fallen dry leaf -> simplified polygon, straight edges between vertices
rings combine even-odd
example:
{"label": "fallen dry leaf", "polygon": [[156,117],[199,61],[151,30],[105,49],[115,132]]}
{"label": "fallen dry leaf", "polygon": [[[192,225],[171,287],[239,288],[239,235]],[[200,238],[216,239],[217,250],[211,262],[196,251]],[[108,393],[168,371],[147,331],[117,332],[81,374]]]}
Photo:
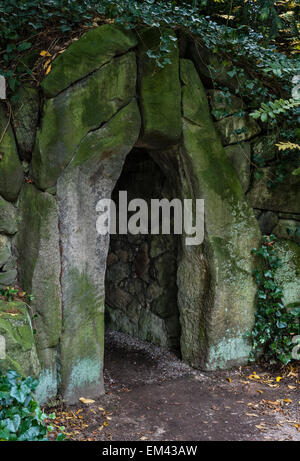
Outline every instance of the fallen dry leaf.
{"label": "fallen dry leaf", "polygon": [[95,400],[89,399],[87,399],[83,397],[79,398],[79,399],[82,403],[87,404],[95,403]]}
{"label": "fallen dry leaf", "polygon": [[51,55],[48,51],[44,50],[43,49],[40,53],[40,56],[46,57],[44,56],[50,57]]}

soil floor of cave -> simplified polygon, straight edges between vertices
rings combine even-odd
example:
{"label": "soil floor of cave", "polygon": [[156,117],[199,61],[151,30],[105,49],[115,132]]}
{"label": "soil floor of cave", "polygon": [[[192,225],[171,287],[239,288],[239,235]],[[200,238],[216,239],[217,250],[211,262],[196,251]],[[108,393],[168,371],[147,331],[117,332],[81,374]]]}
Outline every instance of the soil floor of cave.
{"label": "soil floor of cave", "polygon": [[56,413],[55,426],[64,425],[66,436],[71,440],[100,441],[226,441],[289,440],[300,441],[300,368],[297,362],[283,369],[270,369],[257,365],[253,365],[225,371],[204,372],[193,369],[181,362],[175,354],[145,342],[137,340],[122,333],[107,331],[105,343],[105,384],[106,394],[95,401],[86,401],[86,396],[74,406],[66,406],[60,403],[53,408]]}

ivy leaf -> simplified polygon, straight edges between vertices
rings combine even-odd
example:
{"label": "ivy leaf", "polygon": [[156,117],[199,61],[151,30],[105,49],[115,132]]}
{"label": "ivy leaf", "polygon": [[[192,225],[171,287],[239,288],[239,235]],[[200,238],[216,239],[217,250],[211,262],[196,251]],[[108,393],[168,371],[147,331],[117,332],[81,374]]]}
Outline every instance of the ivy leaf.
{"label": "ivy leaf", "polygon": [[20,415],[17,414],[12,417],[13,418],[8,418],[3,420],[2,423],[10,432],[15,433],[18,431],[21,422],[21,418]]}
{"label": "ivy leaf", "polygon": [[25,42],[27,41],[23,42],[17,46],[17,50],[20,51],[24,51],[30,49],[32,46],[33,45],[29,42]]}

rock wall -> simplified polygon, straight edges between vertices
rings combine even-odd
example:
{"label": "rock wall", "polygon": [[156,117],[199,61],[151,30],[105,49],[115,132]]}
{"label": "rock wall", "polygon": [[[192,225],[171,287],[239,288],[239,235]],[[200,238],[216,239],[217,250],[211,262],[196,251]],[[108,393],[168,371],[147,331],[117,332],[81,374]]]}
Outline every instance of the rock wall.
{"label": "rock wall", "polygon": [[[190,44],[181,53],[175,46],[172,52],[172,64],[160,69],[146,52],[157,45],[158,36],[150,29],[138,40],[136,35],[112,25],[105,25],[88,32],[55,59],[39,90],[26,85],[20,91],[11,115],[3,102],[0,107],[1,140],[0,145],[0,286],[19,284],[34,297],[30,311],[36,327],[35,344],[24,348],[32,353],[32,364],[23,373],[40,371],[38,397],[41,403],[61,392],[66,402],[73,403],[79,396],[94,397],[103,394],[104,314],[106,300],[111,325],[168,347],[180,346],[182,359],[193,366],[209,369],[224,368],[246,362],[250,348],[244,337],[254,322],[256,288],[252,275],[255,264],[250,249],[258,246],[261,236],[256,217],[263,232],[276,232],[283,240],[282,251],[293,259],[288,279],[281,275],[288,302],[297,298],[298,292],[291,274],[299,274],[299,255],[296,248],[297,232],[285,232],[287,224],[297,230],[300,213],[300,178],[293,176],[293,183],[270,189],[267,184],[274,167],[274,142],[248,114],[247,104],[233,95],[236,85],[215,57],[211,58],[204,49],[202,58]],[[170,194],[179,198],[205,198],[205,239],[201,246],[185,246],[185,234],[178,239],[161,236],[148,238],[126,236],[122,239],[96,235],[96,206],[100,198],[111,198],[124,179],[128,183],[126,166],[133,152],[152,156],[141,173],[138,160],[131,164],[131,174],[143,180],[144,193]],[[264,154],[266,175],[260,180],[253,177],[252,158]],[[207,67],[212,62],[220,85],[225,78],[228,91],[225,95],[212,86]],[[167,179],[169,186],[166,192],[159,178]],[[6,307],[0,306],[0,318]],[[131,193],[141,193],[133,186]],[[288,252],[285,245],[292,245]]]}

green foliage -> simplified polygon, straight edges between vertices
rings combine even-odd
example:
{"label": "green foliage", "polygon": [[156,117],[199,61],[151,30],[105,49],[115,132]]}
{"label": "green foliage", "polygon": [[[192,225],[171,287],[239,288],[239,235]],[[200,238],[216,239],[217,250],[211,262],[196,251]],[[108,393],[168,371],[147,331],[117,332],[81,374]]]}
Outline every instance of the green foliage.
{"label": "green foliage", "polygon": [[[31,78],[37,82],[45,75],[45,69],[39,69],[45,62],[38,62],[41,50],[50,50],[53,43],[63,46],[73,35],[108,21],[129,29],[152,28],[157,28],[160,33],[160,46],[156,49],[148,50],[148,56],[156,61],[159,68],[169,64],[172,49],[182,37],[187,37],[217,56],[228,67],[227,76],[236,80],[235,93],[244,99],[248,106],[254,110],[254,116],[269,124],[268,129],[274,129],[278,123],[276,115],[281,115],[282,141],[297,142],[297,118],[300,110],[288,100],[293,88],[292,80],[296,75],[300,75],[300,62],[297,58],[299,38],[299,27],[297,17],[299,10],[299,0],[278,5],[274,0],[250,0],[246,2],[239,0],[185,0],[163,1],[159,0],[46,0],[42,2],[38,0],[0,0],[0,73],[7,78],[10,96],[14,93],[23,78]],[[277,176],[276,183],[284,180],[286,164],[292,162],[296,169],[299,165],[299,155],[286,153],[278,157],[278,164],[284,163]],[[212,80],[217,80],[216,69],[211,68]],[[227,88],[219,88],[226,92]]]}
{"label": "green foliage", "polygon": [[292,360],[293,336],[300,334],[300,306],[296,306],[292,309],[288,309],[283,305],[282,300],[283,294],[282,289],[277,283],[275,279],[276,269],[282,264],[276,254],[276,237],[272,235],[270,236],[264,236],[261,248],[253,250],[253,253],[259,257],[261,261],[261,268],[255,270],[254,274],[258,288],[258,302],[254,328],[249,335],[253,347],[250,359],[255,360],[258,356],[262,354],[264,359],[272,363],[280,362],[286,364]]}
{"label": "green foliage", "polygon": [[[4,375],[0,372],[0,441],[44,441],[48,440],[47,434],[52,431],[53,427],[46,424],[46,419],[55,419],[55,414],[47,415],[42,411],[38,404],[34,399],[32,393],[39,382],[31,377],[23,378],[19,376],[17,372],[11,370]],[[64,440],[64,433],[60,433],[56,440]]]}
{"label": "green foliage", "polygon": [[[199,1],[171,1],[145,0],[141,1],[123,0],[75,0],[46,0],[42,2],[37,0],[18,1],[14,0],[0,0],[0,51],[2,58],[2,71],[8,79],[12,92],[18,83],[19,77],[25,74],[31,74],[30,57],[37,44],[44,41],[48,31],[51,42],[51,32],[57,35],[69,35],[83,26],[90,27],[100,23],[105,18],[132,29],[140,26],[158,28],[161,32],[161,45],[159,50],[151,50],[150,54],[160,65],[167,64],[169,54],[173,45],[173,36],[165,32],[166,27],[179,31],[183,31],[198,38],[202,44],[215,53],[229,57],[236,63],[240,60],[250,63],[258,73],[268,77],[273,77],[288,81],[290,77],[296,74],[300,67],[296,61],[277,51],[274,44],[266,44],[266,24],[274,24],[274,2],[269,0],[259,0],[255,5],[250,2],[246,6],[240,1],[231,2]],[[232,27],[215,13],[227,13],[230,6],[234,6],[237,12]],[[255,31],[247,26],[240,13],[241,9],[254,17],[248,23],[257,26]],[[258,3],[262,4],[264,13],[257,16]],[[239,73],[238,66],[229,72]],[[254,84],[250,80],[247,90]],[[214,15],[214,19],[208,15]]]}
{"label": "green foliage", "polygon": [[259,119],[263,122],[267,122],[270,119],[275,119],[277,115],[281,114],[285,114],[292,109],[296,108],[296,107],[300,106],[300,101],[293,99],[283,100],[282,98],[277,100],[266,103],[262,103],[260,109],[253,111],[250,115],[255,119]]}
{"label": "green foliage", "polygon": [[0,296],[4,297],[6,301],[13,301],[21,298],[28,303],[30,303],[34,298],[34,296],[25,292],[21,292],[17,289],[14,287],[10,286],[6,286],[5,288],[0,289]]}

